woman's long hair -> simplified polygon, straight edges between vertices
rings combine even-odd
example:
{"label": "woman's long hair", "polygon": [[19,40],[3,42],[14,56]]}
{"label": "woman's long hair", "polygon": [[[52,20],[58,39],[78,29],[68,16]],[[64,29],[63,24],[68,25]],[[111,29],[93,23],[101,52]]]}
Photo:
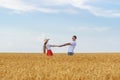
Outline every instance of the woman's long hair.
{"label": "woman's long hair", "polygon": [[48,41],[47,39],[44,43],[43,48],[43,52],[45,55],[46,51],[46,45],[48,42]]}

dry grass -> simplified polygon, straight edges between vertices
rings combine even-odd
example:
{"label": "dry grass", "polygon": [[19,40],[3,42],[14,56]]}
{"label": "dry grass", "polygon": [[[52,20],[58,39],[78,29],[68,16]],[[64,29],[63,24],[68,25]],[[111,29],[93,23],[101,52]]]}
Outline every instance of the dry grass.
{"label": "dry grass", "polygon": [[48,57],[44,55],[40,54],[0,54],[0,80],[120,80],[120,54],[76,54],[73,56],[68,56],[65,54],[57,54],[52,57]]}

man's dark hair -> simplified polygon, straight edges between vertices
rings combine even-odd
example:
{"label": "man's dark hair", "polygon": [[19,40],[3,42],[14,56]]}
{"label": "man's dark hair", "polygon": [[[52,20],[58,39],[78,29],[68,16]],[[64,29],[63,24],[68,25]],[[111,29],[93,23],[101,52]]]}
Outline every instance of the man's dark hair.
{"label": "man's dark hair", "polygon": [[77,36],[76,35],[72,36],[76,39],[77,39]]}

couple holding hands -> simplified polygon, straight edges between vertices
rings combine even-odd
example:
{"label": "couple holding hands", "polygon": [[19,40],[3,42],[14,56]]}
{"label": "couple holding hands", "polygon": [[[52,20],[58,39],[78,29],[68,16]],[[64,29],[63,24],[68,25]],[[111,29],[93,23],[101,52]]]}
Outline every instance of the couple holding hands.
{"label": "couple holding hands", "polygon": [[43,50],[44,54],[46,54],[48,56],[53,56],[53,51],[52,53],[51,47],[58,47],[69,46],[68,51],[68,55],[72,56],[74,54],[74,50],[76,46],[76,42],[77,36],[75,35],[73,36],[72,37],[72,42],[70,43],[66,43],[62,45],[52,45],[48,44],[49,39],[45,39],[44,46],[43,45]]}

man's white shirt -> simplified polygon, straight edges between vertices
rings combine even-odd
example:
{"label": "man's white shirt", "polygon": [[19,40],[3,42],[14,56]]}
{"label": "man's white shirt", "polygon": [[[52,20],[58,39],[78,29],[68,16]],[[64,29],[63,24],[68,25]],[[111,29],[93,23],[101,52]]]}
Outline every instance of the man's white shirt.
{"label": "man's white shirt", "polygon": [[74,50],[76,46],[76,42],[74,41],[72,42],[71,43],[71,44],[68,49],[68,52],[74,53]]}

